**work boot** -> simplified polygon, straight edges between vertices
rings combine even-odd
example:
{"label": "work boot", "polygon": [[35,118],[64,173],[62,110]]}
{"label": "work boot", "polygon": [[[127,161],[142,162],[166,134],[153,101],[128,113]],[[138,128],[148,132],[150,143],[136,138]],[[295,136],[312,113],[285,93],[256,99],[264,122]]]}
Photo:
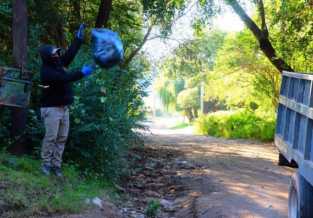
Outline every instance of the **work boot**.
{"label": "work boot", "polygon": [[63,175],[62,171],[60,167],[55,167],[54,169],[54,173],[56,177],[61,177],[59,178],[63,177]]}
{"label": "work boot", "polygon": [[43,164],[41,168],[42,173],[46,176],[49,176],[51,172],[51,167],[49,165],[45,164]]}

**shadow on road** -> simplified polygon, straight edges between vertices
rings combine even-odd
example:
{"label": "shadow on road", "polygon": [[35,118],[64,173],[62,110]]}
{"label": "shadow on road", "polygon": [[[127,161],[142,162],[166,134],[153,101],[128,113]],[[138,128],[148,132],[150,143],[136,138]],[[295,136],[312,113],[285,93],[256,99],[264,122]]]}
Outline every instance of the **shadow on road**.
{"label": "shadow on road", "polygon": [[157,123],[149,123],[152,132],[145,134],[145,147],[136,150],[138,156],[143,157],[139,162],[143,168],[131,176],[134,181],[141,184],[139,196],[144,197],[142,204],[149,198],[153,197],[171,202],[172,208],[163,207],[161,217],[206,217],[210,218],[249,217],[259,217],[274,218],[287,217],[287,204],[289,178],[293,171],[289,169],[276,166],[278,154],[273,144],[246,140],[228,140],[211,137],[198,136],[192,135],[192,132],[183,130],[171,130]]}

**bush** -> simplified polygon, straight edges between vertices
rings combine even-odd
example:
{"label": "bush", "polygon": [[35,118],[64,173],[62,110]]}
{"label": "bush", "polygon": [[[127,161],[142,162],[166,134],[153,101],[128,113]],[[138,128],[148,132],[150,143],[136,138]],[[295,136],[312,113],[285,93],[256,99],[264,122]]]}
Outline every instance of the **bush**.
{"label": "bush", "polygon": [[[134,60],[127,69],[122,69],[118,67],[107,70],[100,69],[93,75],[73,84],[75,92],[75,100],[70,110],[71,128],[69,137],[64,154],[64,159],[65,163],[73,163],[78,164],[84,175],[88,174],[92,176],[106,177],[113,180],[118,179],[120,175],[127,172],[127,166],[126,161],[122,158],[130,145],[138,142],[138,137],[133,130],[139,127],[137,122],[144,118],[143,98],[145,95],[145,89],[148,84],[144,74],[146,67],[141,61]],[[29,145],[34,149],[36,157],[38,158],[44,131],[42,123],[40,120],[40,89],[34,85],[34,89],[32,93],[32,103],[29,111],[26,131],[26,135],[31,139]],[[5,149],[11,142],[9,133],[10,125],[10,110],[6,107],[0,107],[0,150]],[[81,63],[87,63],[89,59],[87,50],[82,50],[73,64],[73,68],[81,66]],[[38,78],[33,82],[38,82]]]}
{"label": "bush", "polygon": [[274,118],[265,118],[257,116],[255,113],[245,110],[241,110],[233,112],[218,112],[200,116],[195,122],[196,132],[200,134],[228,138],[235,138],[258,139],[264,141],[269,141],[273,140],[274,136],[275,128],[275,122]]}
{"label": "bush", "polygon": [[137,123],[142,119],[144,115],[142,98],[145,94],[142,86],[138,86],[138,79],[141,79],[142,74],[135,69],[123,70],[116,68],[108,71],[101,70],[95,75],[85,80],[80,81],[76,86],[76,90],[77,96],[71,110],[71,132],[65,156],[66,160],[78,163],[86,173],[95,172],[100,176],[108,177],[112,179],[118,179],[118,177],[127,171],[127,164],[122,157],[132,143],[137,142],[138,136],[134,133],[133,129],[139,127]]}

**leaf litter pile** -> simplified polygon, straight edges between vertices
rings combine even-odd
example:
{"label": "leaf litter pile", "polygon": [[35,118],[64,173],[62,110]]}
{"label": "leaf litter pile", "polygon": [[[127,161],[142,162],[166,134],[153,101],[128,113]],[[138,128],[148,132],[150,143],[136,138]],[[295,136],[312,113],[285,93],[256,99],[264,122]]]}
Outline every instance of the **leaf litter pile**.
{"label": "leaf litter pile", "polygon": [[188,216],[193,217],[194,210],[193,205],[198,195],[190,186],[194,181],[194,175],[190,172],[195,172],[200,167],[186,161],[183,152],[172,146],[161,145],[156,147],[151,145],[141,148],[135,148],[130,152],[129,157],[131,164],[131,173],[129,177],[124,179],[122,184],[123,190],[128,196],[130,200],[126,204],[122,211],[125,217],[132,217],[136,218],[149,217],[160,217],[164,218],[169,217],[181,217]]}

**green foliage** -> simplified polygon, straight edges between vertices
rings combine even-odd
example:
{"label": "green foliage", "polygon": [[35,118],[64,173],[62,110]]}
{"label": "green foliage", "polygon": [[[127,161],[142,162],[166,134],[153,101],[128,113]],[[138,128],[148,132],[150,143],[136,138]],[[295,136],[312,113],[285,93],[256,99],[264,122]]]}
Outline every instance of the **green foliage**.
{"label": "green foliage", "polygon": [[31,217],[45,214],[58,213],[76,213],[88,207],[85,203],[86,199],[102,195],[111,189],[111,185],[103,180],[101,182],[97,180],[88,180],[79,176],[79,172],[72,166],[66,165],[64,169],[66,180],[59,180],[53,176],[49,177],[43,176],[39,170],[40,168],[40,162],[27,157],[19,158],[2,153],[0,156],[0,184],[4,186],[4,188],[0,189],[0,200],[5,206],[1,211],[3,217]]}
{"label": "green foliage", "polygon": [[313,66],[312,60],[313,56],[313,27],[312,25],[313,15],[312,11],[313,7],[311,1],[303,1],[281,0],[276,0],[266,3],[266,9],[269,19],[269,24],[272,36],[276,40],[273,40],[275,46],[283,58],[291,64],[294,69],[299,72],[313,72]]}
{"label": "green foliage", "polygon": [[250,104],[253,103],[266,110],[273,110],[277,105],[279,95],[280,81],[280,74],[263,55],[259,50],[256,42],[252,35],[246,30],[238,33],[228,34],[225,38],[223,46],[218,51],[213,71],[207,74],[206,83],[206,89],[205,96],[206,100],[217,100],[226,103],[229,108],[250,108]]}
{"label": "green foliage", "polygon": [[164,75],[160,75],[157,79],[154,87],[157,91],[164,106],[167,111],[176,110],[177,108],[177,102],[176,100],[179,93],[183,90],[185,85],[185,81],[183,80],[173,80],[167,79]]}
{"label": "green foliage", "polygon": [[[78,164],[84,175],[107,177],[114,180],[127,171],[127,164],[122,157],[130,146],[138,142],[138,137],[132,130],[138,127],[138,121],[142,120],[144,115],[142,98],[145,94],[145,90],[148,84],[147,77],[150,63],[139,53],[129,64],[122,69],[118,67],[109,71],[99,70],[95,75],[74,84],[75,94],[75,102],[71,108],[71,126],[70,135],[64,156],[66,163]],[[89,46],[90,36],[89,32],[96,20],[99,5],[99,1],[94,0],[90,1],[65,1],[57,0],[47,4],[41,1],[31,0],[27,2],[29,14],[28,37],[28,57],[27,68],[33,72],[33,86],[30,109],[28,115],[26,134],[30,145],[34,148],[35,154],[38,158],[44,132],[42,123],[40,119],[40,104],[41,90],[38,86],[40,82],[39,74],[41,63],[37,48],[44,43],[54,44],[65,48],[72,39],[79,24],[83,22],[87,24],[86,39],[86,44],[81,50],[70,69],[80,68],[83,63],[92,63]],[[124,44],[126,57],[143,43],[143,35],[142,30],[145,24],[146,20],[150,18],[141,1],[135,1],[131,2],[118,0],[113,2],[112,10],[110,14],[109,27],[120,34]],[[11,1],[5,0],[0,2],[0,43],[1,47],[0,54],[0,64],[12,66],[12,20]],[[10,112],[8,108],[0,107],[0,137],[1,149],[10,145],[14,140],[10,140]],[[169,23],[171,19],[169,15],[167,20]],[[159,25],[158,20],[153,25]]]}
{"label": "green foliage", "polygon": [[269,141],[273,140],[275,129],[275,121],[274,116],[270,117],[262,117],[255,114],[249,111],[243,110],[232,112],[218,112],[200,116],[195,122],[196,132],[200,134],[228,138],[235,138],[258,139],[264,141]]}
{"label": "green foliage", "polygon": [[161,28],[161,33],[164,35],[168,35],[168,34],[171,30],[173,18],[174,17],[178,14],[181,14],[188,3],[188,1],[182,0],[163,1],[157,0],[141,0],[142,2],[144,12],[146,16],[151,18],[153,24],[158,23]]}
{"label": "green foliage", "polygon": [[79,82],[76,87],[76,91],[78,94],[72,107],[72,132],[66,154],[67,159],[79,163],[81,167],[97,172],[101,176],[116,178],[127,170],[127,164],[120,159],[131,144],[137,137],[131,128],[138,127],[137,122],[143,118],[144,112],[140,110],[143,106],[141,98],[144,96],[143,87],[138,86],[136,82],[137,76],[140,77],[134,69],[127,71],[119,69],[115,69],[108,71],[99,71],[95,76],[83,81]]}
{"label": "green foliage", "polygon": [[145,215],[150,218],[158,217],[157,216],[157,215],[160,209],[161,205],[159,201],[157,200],[150,200],[148,203],[148,204],[145,210]]}
{"label": "green foliage", "polygon": [[200,102],[200,96],[199,89],[197,88],[189,88],[191,89],[186,89],[180,92],[177,98],[177,102],[180,108],[184,109],[193,108],[199,108]]}
{"label": "green foliage", "polygon": [[175,55],[165,60],[162,64],[161,70],[165,77],[171,79],[185,79],[198,78],[198,83],[203,77],[204,71],[208,69],[212,69],[214,65],[215,57],[219,48],[223,43],[225,35],[223,32],[217,31],[207,31],[202,35],[181,44],[174,52]]}
{"label": "green foliage", "polygon": [[2,48],[0,52],[0,65],[4,64],[1,62],[5,62],[10,61],[8,57],[12,48],[12,37],[7,33],[11,32],[11,28],[10,28],[12,17],[11,11],[12,11],[11,1],[7,0],[5,0],[0,2],[0,39],[1,37],[0,44],[1,48]]}
{"label": "green foliage", "polygon": [[184,112],[192,121],[193,116],[191,111],[187,112],[186,109],[192,108],[197,110],[200,106],[199,86],[201,82],[204,81],[207,70],[213,68],[216,54],[219,47],[223,42],[225,34],[219,31],[214,31],[210,32],[204,32],[208,35],[203,34],[198,36],[194,39],[185,42],[178,47],[174,52],[175,55],[171,56],[159,65],[161,71],[157,79],[155,88],[159,94],[163,104],[167,110],[169,109],[179,111],[184,110]]}
{"label": "green foliage", "polygon": [[167,111],[174,106],[175,106],[176,102],[175,94],[175,90],[173,90],[172,85],[172,84],[174,84],[169,81],[165,81],[165,84],[159,87],[158,88],[158,92],[163,104],[166,108]]}
{"label": "green foliage", "polygon": [[203,24],[207,24],[211,22],[212,18],[213,17],[218,13],[220,12],[221,8],[222,1],[208,0],[200,0],[198,1],[201,9],[200,12],[201,16],[197,19],[197,21]]}
{"label": "green foliage", "polygon": [[[122,157],[130,146],[138,142],[138,137],[131,129],[140,127],[137,123],[142,120],[144,115],[142,97],[145,96],[145,89],[148,83],[144,76],[145,69],[143,68],[138,73],[138,69],[143,64],[134,62],[130,67],[128,71],[117,68],[107,71],[98,71],[97,74],[76,84],[75,89],[77,96],[74,103],[71,108],[71,128],[70,135],[64,156],[66,162],[78,164],[85,175],[95,175],[116,180],[123,174],[127,173],[127,164]],[[40,117],[39,111],[30,109],[28,115],[27,127],[26,132],[30,143],[34,146],[35,154],[39,157],[42,138],[44,132],[42,123]],[[1,108],[0,115],[4,118],[0,119],[1,127],[0,132],[1,140],[1,144],[8,146],[12,141],[9,136],[10,124],[10,112],[8,108]],[[77,62],[84,60],[84,52],[81,52],[82,56],[78,57]]]}

